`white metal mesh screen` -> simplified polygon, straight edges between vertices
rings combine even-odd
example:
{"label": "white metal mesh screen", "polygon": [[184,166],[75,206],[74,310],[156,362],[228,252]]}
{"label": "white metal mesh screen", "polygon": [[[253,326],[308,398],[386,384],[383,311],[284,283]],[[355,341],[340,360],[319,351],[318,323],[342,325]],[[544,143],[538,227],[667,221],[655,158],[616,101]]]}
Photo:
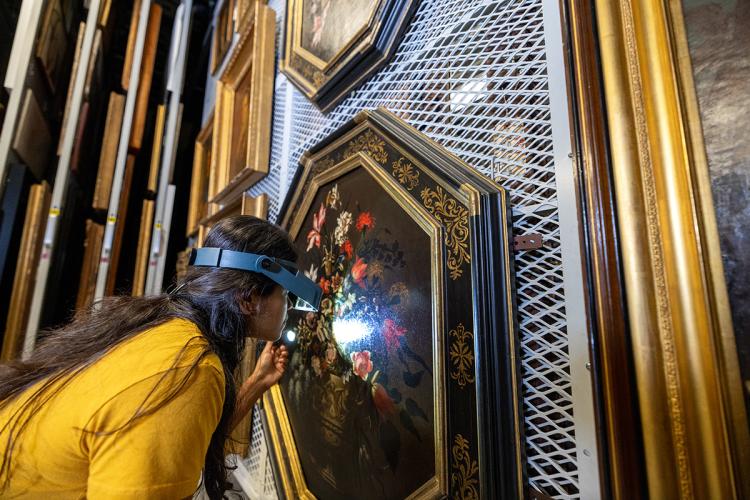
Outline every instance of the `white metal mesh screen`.
{"label": "white metal mesh screen", "polygon": [[[513,208],[514,233],[542,233],[545,243],[545,250],[518,254],[515,261],[522,354],[524,412],[529,480],[537,488],[556,498],[579,497],[579,490],[561,264],[549,103],[541,0],[502,1],[452,0],[422,0],[393,61],[326,116],[320,113],[281,74],[277,74],[270,170],[272,174],[250,190],[252,194],[269,193],[269,217],[275,220],[302,153],[363,109],[385,106],[508,190]],[[284,0],[272,0],[268,4],[276,10],[279,29],[283,28]],[[273,485],[270,475],[266,482]]]}
{"label": "white metal mesh screen", "polygon": [[250,444],[247,458],[241,461],[241,469],[240,474],[235,473],[235,477],[239,476],[239,485],[246,496],[252,500],[270,500],[278,498],[277,492],[273,475],[273,469],[264,434],[260,416],[260,412],[257,408],[253,413]]}

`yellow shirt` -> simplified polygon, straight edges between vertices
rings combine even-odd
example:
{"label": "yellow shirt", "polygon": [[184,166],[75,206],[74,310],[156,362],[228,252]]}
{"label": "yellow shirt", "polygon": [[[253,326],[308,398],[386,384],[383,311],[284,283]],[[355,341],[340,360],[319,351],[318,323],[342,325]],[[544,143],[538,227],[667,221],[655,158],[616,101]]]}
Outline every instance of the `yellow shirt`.
{"label": "yellow shirt", "polygon": [[[9,489],[0,492],[1,498],[71,498],[108,499],[183,498],[192,494],[197,487],[211,435],[219,422],[224,400],[225,379],[219,358],[212,353],[200,357],[207,350],[208,342],[194,323],[176,318],[139,334],[118,346],[75,377],[59,383],[62,388],[34,414],[13,450]],[[0,411],[1,428],[36,386],[25,392]],[[143,416],[121,429],[137,412],[152,409],[168,395],[177,393],[174,397],[154,412]],[[8,446],[8,430],[0,433],[0,450]],[[189,367],[197,362],[190,374]]]}

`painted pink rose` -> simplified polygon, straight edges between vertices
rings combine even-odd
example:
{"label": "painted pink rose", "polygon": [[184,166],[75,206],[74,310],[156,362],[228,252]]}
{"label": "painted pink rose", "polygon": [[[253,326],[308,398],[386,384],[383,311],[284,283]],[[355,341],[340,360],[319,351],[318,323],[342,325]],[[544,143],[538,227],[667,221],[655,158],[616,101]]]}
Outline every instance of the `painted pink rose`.
{"label": "painted pink rose", "polygon": [[351,353],[351,360],[353,364],[353,370],[355,374],[359,376],[365,381],[366,378],[373,369],[373,365],[371,361],[371,355],[370,351],[365,350],[365,351]]}
{"label": "painted pink rose", "polygon": [[385,338],[386,346],[389,352],[400,347],[400,337],[404,336],[406,332],[406,329],[398,325],[391,319],[386,319],[382,330],[384,338]]}

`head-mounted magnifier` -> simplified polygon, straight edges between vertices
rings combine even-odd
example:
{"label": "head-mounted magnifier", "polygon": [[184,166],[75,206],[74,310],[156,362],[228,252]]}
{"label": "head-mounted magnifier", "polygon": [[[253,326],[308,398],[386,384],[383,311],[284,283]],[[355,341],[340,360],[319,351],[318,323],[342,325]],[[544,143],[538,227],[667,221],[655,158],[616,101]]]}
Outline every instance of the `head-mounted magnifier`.
{"label": "head-mounted magnifier", "polygon": [[273,258],[265,255],[241,252],[217,248],[192,249],[188,264],[191,266],[224,268],[261,273],[288,291],[294,308],[299,310],[318,311],[321,299],[322,291],[318,285],[298,270],[295,263],[281,259]]}

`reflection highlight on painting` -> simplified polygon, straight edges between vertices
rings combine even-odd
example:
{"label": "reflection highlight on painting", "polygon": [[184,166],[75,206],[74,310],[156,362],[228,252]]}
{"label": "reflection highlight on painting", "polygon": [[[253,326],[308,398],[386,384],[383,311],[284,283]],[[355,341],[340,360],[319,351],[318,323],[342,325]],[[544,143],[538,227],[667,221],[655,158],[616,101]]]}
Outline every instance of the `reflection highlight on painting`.
{"label": "reflection highlight on painting", "polygon": [[305,0],[302,6],[303,21],[301,42],[302,47],[325,62],[330,62],[366,25],[378,2],[371,0]]}
{"label": "reflection highlight on painting", "polygon": [[[319,312],[292,314],[284,337],[291,351],[290,367],[280,385],[308,487],[318,498],[405,498],[435,475],[434,408],[432,341],[432,307],[429,253],[431,239],[365,171],[359,168],[319,191],[296,242],[301,254],[299,263],[309,277],[318,283],[324,293]],[[357,194],[367,193],[358,201]]]}

